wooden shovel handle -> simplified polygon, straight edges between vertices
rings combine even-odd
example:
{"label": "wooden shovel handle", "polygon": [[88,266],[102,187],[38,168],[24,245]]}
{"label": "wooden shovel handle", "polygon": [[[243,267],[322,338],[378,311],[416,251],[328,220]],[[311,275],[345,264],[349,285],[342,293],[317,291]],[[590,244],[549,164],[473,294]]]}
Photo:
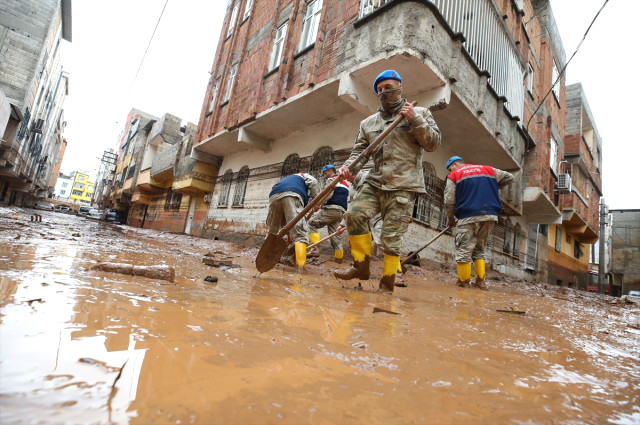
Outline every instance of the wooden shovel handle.
{"label": "wooden shovel handle", "polygon": [[337,231],[329,235],[315,243],[308,246],[307,250],[308,250],[322,243],[335,236],[339,234],[339,232]]}
{"label": "wooden shovel handle", "polygon": [[442,235],[450,229],[450,227],[445,227],[447,228],[443,229],[440,233],[435,236],[429,241],[415,252],[410,253],[408,257],[404,259],[401,263],[401,265],[403,265],[420,252],[432,243]]}
{"label": "wooden shovel handle", "polygon": [[[291,230],[300,219],[305,216],[310,209],[331,192],[341,179],[337,178],[332,181],[314,198],[307,204],[303,210],[299,213],[284,227],[277,233],[277,237],[282,237]],[[358,163],[369,156],[374,149],[378,147],[391,131],[401,123],[404,118],[404,115],[400,114],[394,120],[369,146],[355,158],[348,168],[351,173],[354,170]],[[414,101],[412,104],[414,106],[418,103]]]}

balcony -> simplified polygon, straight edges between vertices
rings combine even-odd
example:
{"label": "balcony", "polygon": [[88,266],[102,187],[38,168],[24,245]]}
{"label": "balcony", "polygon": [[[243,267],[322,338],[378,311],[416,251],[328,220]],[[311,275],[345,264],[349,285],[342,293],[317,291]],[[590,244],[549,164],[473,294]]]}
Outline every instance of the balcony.
{"label": "balcony", "polygon": [[3,175],[11,177],[18,177],[23,160],[19,152],[19,144],[15,141],[0,140],[0,175]]}
{"label": "balcony", "polygon": [[208,164],[203,162],[197,161],[191,171],[175,178],[172,187],[175,192],[192,195],[200,195],[208,193],[212,191],[216,176],[218,172],[218,167],[214,165]]}
{"label": "balcony", "polygon": [[170,147],[164,151],[156,155],[153,161],[150,172],[150,183],[158,187],[167,188],[171,187],[174,177],[174,172],[177,156],[180,150],[181,145],[179,143]]}
{"label": "balcony", "polygon": [[562,214],[562,224],[565,231],[581,243],[592,244],[598,241],[598,232],[588,224],[583,215],[580,214],[577,210],[568,208],[569,209],[563,209]]}
{"label": "balcony", "polygon": [[172,145],[177,143],[182,139],[182,134],[180,130],[181,126],[181,120],[177,117],[170,114],[165,114],[161,119],[154,123],[148,137],[150,145],[155,146],[159,146],[163,143],[167,143]]}

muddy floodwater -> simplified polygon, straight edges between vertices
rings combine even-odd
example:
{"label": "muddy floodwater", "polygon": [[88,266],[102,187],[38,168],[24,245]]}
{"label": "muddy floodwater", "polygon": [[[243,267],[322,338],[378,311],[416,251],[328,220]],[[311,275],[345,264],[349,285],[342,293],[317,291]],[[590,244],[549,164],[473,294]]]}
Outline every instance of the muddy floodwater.
{"label": "muddy floodwater", "polygon": [[[31,209],[0,208],[0,424],[640,424],[640,306],[631,298],[620,299],[534,283],[516,282],[494,274],[488,291],[456,287],[453,265],[411,267],[405,276],[409,287],[397,288],[393,297],[373,293],[381,273],[381,260],[372,261],[372,280],[362,282],[362,290],[354,290],[355,281],[344,286],[331,275],[337,265],[324,255],[302,275],[282,264],[259,276],[255,268],[256,248],[246,249],[225,242],[108,224],[62,213],[42,212],[42,222],[30,222]],[[90,269],[101,262],[146,266],[169,266],[175,270],[175,282]],[[203,263],[204,254],[231,258],[232,266],[213,267]]]}

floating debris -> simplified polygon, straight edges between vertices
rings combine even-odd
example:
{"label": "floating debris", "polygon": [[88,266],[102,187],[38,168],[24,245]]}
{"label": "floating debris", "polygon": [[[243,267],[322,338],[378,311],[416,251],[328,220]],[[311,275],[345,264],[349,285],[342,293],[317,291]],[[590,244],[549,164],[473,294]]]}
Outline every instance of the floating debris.
{"label": "floating debris", "polygon": [[400,313],[376,307],[374,307],[373,311],[374,315],[376,313],[385,313],[395,315],[399,315]]}
{"label": "floating debris", "polygon": [[526,313],[525,311],[511,310],[498,309],[497,312],[511,314],[521,315],[525,315]]}
{"label": "floating debris", "polygon": [[204,279],[205,282],[217,283],[218,281],[218,277],[216,276],[206,276]]}

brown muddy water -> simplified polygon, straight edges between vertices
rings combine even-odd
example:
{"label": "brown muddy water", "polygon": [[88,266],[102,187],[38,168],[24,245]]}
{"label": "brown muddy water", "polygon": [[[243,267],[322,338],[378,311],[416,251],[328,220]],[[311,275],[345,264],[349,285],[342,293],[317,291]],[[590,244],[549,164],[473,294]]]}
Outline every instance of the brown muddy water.
{"label": "brown muddy water", "polygon": [[[70,215],[42,212],[42,223],[29,222],[30,209],[0,208],[0,424],[547,424],[640,424],[640,308],[636,302],[532,283],[491,280],[489,291],[457,288],[451,264],[438,269],[412,267],[407,274],[408,288],[397,288],[393,297],[371,293],[378,280],[363,282],[362,292],[343,287],[331,274],[336,265],[326,256],[301,275],[282,265],[259,276],[253,262],[258,249],[244,249],[224,242],[106,224]],[[175,282],[89,270],[101,261],[145,266],[168,265],[175,269]],[[234,268],[216,268],[201,263],[205,253],[231,256]],[[373,261],[373,276],[380,279],[381,261]],[[218,283],[204,282],[205,276],[218,276]]]}

